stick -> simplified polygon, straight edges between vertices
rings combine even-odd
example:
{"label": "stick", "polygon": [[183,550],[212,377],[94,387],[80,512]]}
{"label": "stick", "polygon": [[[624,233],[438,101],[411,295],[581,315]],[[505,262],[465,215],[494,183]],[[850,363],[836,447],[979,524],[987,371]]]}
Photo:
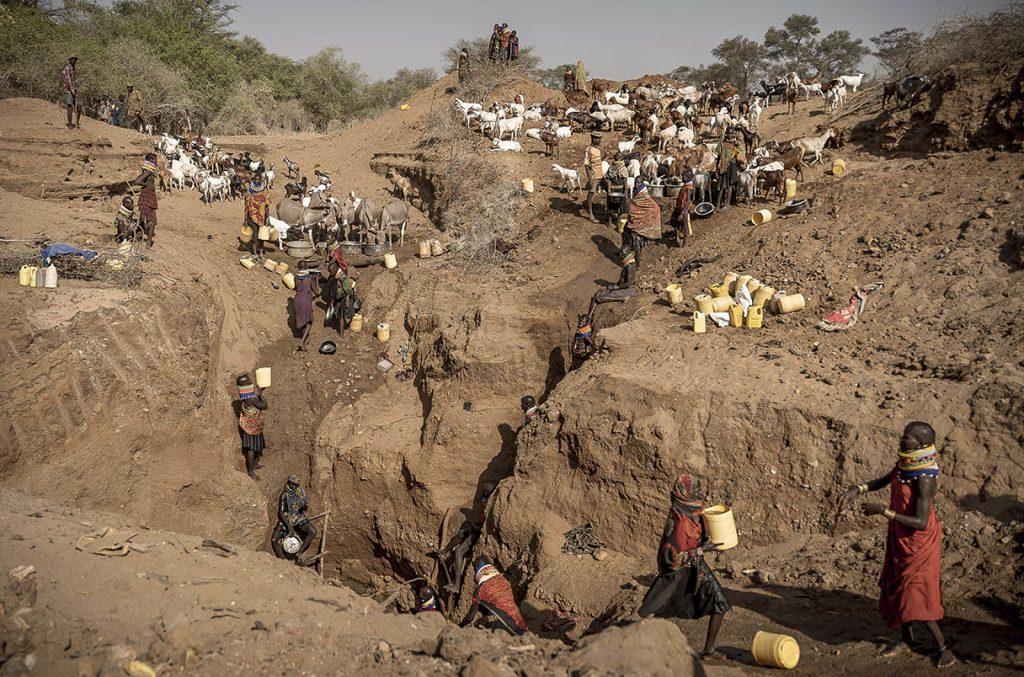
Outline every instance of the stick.
{"label": "stick", "polygon": [[324,521],[322,527],[318,558],[316,568],[321,579],[323,579],[323,560],[326,553],[325,547],[326,543],[326,537],[329,513],[331,512],[327,511],[323,513]]}

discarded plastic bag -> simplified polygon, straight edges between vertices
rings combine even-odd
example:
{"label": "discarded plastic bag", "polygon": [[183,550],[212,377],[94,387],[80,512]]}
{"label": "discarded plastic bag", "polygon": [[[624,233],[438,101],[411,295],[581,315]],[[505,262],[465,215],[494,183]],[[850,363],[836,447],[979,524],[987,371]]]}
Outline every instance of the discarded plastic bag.
{"label": "discarded plastic bag", "polygon": [[132,543],[132,540],[139,534],[133,533],[119,532],[110,527],[105,527],[89,533],[78,538],[75,544],[76,549],[81,551],[99,555],[117,557],[126,556],[132,551],[144,553],[149,551],[152,546]]}

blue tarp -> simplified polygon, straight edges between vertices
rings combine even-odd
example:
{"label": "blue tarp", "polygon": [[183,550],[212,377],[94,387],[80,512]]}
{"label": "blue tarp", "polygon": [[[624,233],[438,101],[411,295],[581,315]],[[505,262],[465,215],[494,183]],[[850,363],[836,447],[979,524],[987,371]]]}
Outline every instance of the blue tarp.
{"label": "blue tarp", "polygon": [[82,256],[86,261],[90,261],[99,254],[94,251],[82,249],[68,244],[60,243],[48,245],[41,251],[41,260],[43,266],[49,265],[51,257],[75,255]]}

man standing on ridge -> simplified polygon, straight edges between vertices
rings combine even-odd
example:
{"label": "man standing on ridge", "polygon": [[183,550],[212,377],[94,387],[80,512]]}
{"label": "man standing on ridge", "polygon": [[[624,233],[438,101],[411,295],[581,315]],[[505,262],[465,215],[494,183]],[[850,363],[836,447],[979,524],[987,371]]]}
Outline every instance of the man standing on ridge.
{"label": "man standing on ridge", "polygon": [[70,129],[80,127],[80,118],[81,110],[78,105],[77,97],[76,71],[78,56],[70,56],[61,73],[61,82],[63,93],[64,103],[67,109],[67,127]]}
{"label": "man standing on ridge", "polygon": [[601,132],[592,132],[590,136],[591,142],[586,149],[583,164],[586,172],[587,182],[586,209],[588,218],[594,223],[598,222],[593,212],[593,199],[600,181],[604,178],[604,174],[600,144],[602,136]]}
{"label": "man standing on ridge", "polygon": [[141,96],[139,92],[135,90],[133,84],[129,83],[127,89],[125,124],[136,131],[140,131],[144,128],[145,122],[143,117]]}

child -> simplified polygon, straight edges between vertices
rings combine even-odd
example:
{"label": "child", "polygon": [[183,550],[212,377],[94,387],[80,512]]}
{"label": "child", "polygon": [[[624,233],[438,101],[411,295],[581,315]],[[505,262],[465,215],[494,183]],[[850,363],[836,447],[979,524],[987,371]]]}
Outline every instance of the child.
{"label": "child", "polygon": [[118,243],[121,243],[135,239],[138,227],[138,220],[135,214],[134,206],[134,199],[130,196],[126,196],[119,207],[115,216],[114,224],[116,233],[115,238]]}

